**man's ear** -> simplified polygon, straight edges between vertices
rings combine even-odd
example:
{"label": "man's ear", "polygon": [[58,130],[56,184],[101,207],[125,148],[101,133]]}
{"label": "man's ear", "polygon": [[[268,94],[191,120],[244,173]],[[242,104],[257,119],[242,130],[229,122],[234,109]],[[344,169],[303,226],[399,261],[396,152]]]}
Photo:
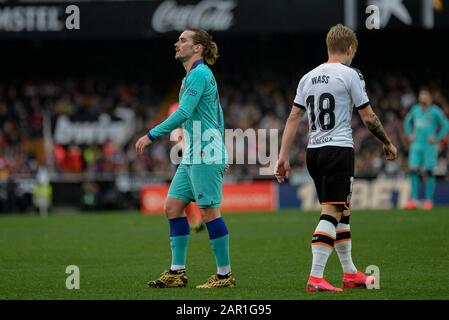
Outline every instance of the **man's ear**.
{"label": "man's ear", "polygon": [[353,48],[352,43],[348,48],[346,53],[347,55],[351,55],[352,53]]}
{"label": "man's ear", "polygon": [[355,46],[351,44],[349,47],[350,51],[350,54],[356,55],[355,54],[357,51],[357,47],[355,47]]}

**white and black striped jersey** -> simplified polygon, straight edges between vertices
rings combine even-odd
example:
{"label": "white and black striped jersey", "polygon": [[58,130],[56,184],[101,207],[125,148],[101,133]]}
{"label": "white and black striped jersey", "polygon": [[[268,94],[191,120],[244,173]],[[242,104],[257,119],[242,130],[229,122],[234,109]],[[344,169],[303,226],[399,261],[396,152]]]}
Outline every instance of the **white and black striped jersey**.
{"label": "white and black striped jersey", "polygon": [[308,148],[316,148],[326,146],[330,146],[353,147],[353,143],[351,123],[353,108],[361,109],[369,105],[369,100],[366,92],[364,79],[360,71],[341,63],[323,63],[303,76],[299,83],[294,101],[294,105],[307,111],[309,122],[309,137]]}

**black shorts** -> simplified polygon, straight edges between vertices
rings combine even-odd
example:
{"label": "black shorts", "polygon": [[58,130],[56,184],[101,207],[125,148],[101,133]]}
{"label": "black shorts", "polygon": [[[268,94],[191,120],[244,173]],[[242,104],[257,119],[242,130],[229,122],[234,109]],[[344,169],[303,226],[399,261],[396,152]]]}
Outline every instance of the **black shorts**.
{"label": "black shorts", "polygon": [[307,168],[314,182],[317,192],[320,204],[329,204],[342,205],[345,209],[349,209],[352,195],[352,188],[354,173],[354,149],[350,147],[325,146],[320,148],[307,148]]}

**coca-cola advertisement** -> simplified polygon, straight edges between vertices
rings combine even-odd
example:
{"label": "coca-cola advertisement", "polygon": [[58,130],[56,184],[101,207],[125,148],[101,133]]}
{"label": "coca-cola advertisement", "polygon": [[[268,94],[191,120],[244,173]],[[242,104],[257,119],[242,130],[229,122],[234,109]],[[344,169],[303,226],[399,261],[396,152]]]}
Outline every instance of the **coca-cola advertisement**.
{"label": "coca-cola advertisement", "polygon": [[155,31],[161,33],[169,31],[181,31],[189,27],[196,27],[214,31],[228,31],[234,22],[234,14],[233,10],[237,7],[238,3],[236,0],[227,0],[223,1],[211,0],[204,0],[195,4],[185,5],[178,4],[176,0],[166,0],[159,5],[152,16],[152,26]]}

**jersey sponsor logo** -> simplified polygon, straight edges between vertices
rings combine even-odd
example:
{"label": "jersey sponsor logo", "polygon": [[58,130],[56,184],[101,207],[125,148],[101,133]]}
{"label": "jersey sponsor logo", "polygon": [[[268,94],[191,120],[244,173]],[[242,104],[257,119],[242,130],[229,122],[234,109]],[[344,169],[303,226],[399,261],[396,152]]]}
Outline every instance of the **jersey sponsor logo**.
{"label": "jersey sponsor logo", "polygon": [[320,144],[329,142],[333,142],[333,137],[321,137],[317,138],[314,138],[310,140],[310,144],[317,145],[315,144]]}
{"label": "jersey sponsor logo", "polygon": [[329,80],[330,76],[325,75],[322,75],[314,77],[312,79],[312,85],[320,83],[324,83],[327,84]]}

